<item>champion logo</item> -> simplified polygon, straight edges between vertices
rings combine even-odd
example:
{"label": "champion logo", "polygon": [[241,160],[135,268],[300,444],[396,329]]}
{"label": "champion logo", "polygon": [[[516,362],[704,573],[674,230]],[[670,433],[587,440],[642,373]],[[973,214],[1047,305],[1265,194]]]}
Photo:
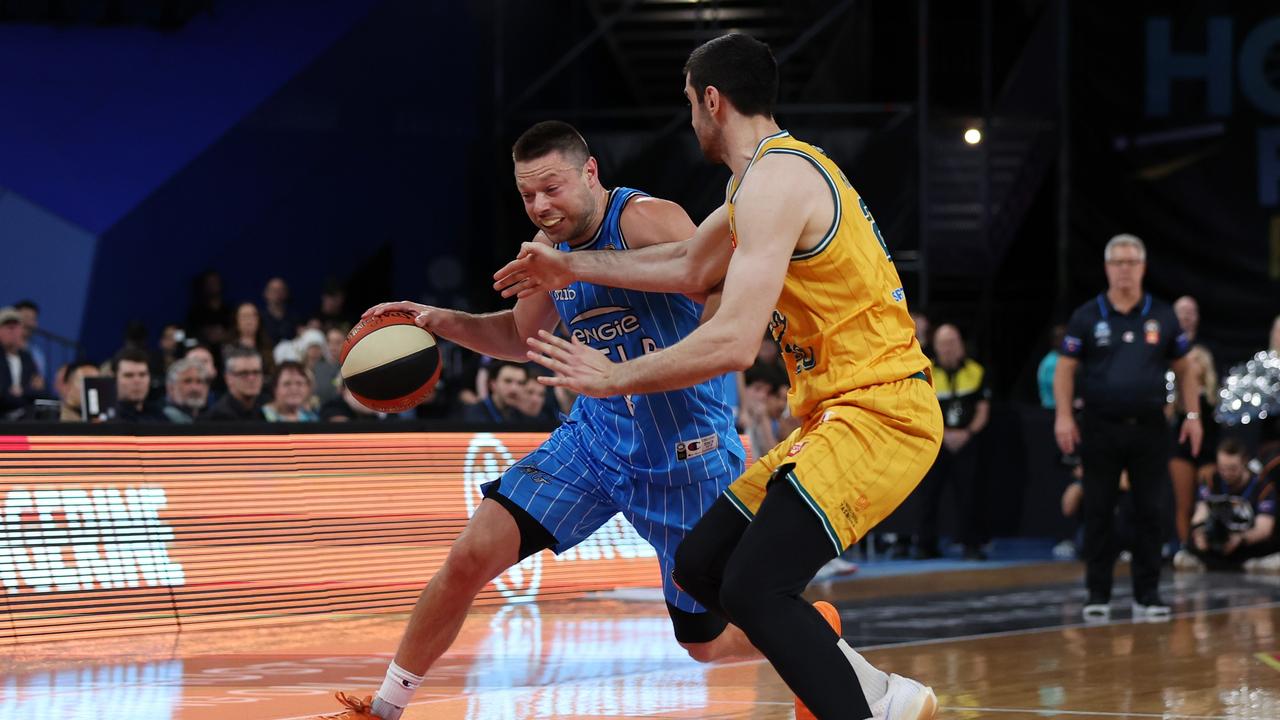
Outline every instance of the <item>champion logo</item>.
{"label": "champion logo", "polygon": [[0,521],[0,579],[8,594],[82,591],[150,586],[182,586],[186,582],[183,567],[168,557],[174,537],[173,529],[159,517],[167,502],[163,488],[93,488],[13,488],[6,494]]}
{"label": "champion logo", "polygon": [[792,445],[787,454],[789,458],[798,454],[805,448],[806,442],[802,441],[796,443]]}

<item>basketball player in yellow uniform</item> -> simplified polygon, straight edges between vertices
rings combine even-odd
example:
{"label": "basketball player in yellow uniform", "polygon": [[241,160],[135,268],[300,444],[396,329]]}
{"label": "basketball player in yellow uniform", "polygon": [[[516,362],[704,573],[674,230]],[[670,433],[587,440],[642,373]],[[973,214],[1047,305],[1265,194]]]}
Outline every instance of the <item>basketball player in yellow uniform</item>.
{"label": "basketball player in yellow uniform", "polygon": [[557,373],[544,381],[592,396],[654,392],[688,385],[751,365],[766,327],[781,346],[791,379],[790,406],[803,425],[736,480],[684,540],[676,556],[675,580],[701,603],[726,615],[762,651],[799,698],[797,717],[922,719],[934,717],[937,702],[931,690],[912,680],[879,672],[838,636],[838,615],[828,620],[800,595],[820,566],[852,545],[898,506],[918,484],[937,456],[943,429],[940,411],[895,268],[871,213],[838,167],[815,147],[789,136],[771,117],[777,91],[777,66],[766,44],[735,33],[708,42],[693,52],[684,70],[693,126],[704,154],[734,171],[725,202],[687,241],[634,251],[561,254],[545,246],[524,245],[518,258],[495,275],[506,296],[543,292],[581,280],[645,290],[697,293],[723,283],[721,304],[713,317],[679,343],[637,359],[615,364],[596,350],[543,333],[529,341],[531,358]]}

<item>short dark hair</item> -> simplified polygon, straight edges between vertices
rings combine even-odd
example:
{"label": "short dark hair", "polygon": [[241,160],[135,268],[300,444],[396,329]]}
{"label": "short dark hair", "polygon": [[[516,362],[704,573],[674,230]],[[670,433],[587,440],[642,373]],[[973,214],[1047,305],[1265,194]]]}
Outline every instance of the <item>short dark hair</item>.
{"label": "short dark hair", "polygon": [[770,387],[770,391],[775,392],[782,387],[790,387],[785,371],[772,363],[763,363],[758,361],[744,372],[744,383],[748,386],[757,382],[764,382]]}
{"label": "short dark hair", "polygon": [[777,64],[768,45],[745,34],[731,33],[706,42],[691,53],[683,69],[697,96],[697,102],[701,105],[705,89],[713,85],[741,114],[749,116],[772,116],[777,98],[779,82]]}
{"label": "short dark hair", "polygon": [[508,361],[496,361],[489,366],[488,384],[496,381],[502,369],[509,367],[514,368],[525,376],[526,381],[529,375],[529,370],[526,364],[519,363]]}
{"label": "short dark hair", "polygon": [[62,382],[66,382],[69,377],[75,372],[85,367],[91,367],[97,369],[98,365],[84,358],[80,358],[69,363],[61,368],[59,372],[59,378]]}
{"label": "short dark hair", "polygon": [[113,372],[118,372],[121,361],[127,361],[144,364],[150,369],[150,357],[146,351],[140,348],[134,347],[125,347],[114,356],[112,363],[112,368]]}
{"label": "short dark hair", "polygon": [[1235,438],[1224,438],[1218,445],[1217,452],[1232,457],[1244,457],[1246,452],[1244,444],[1239,440]]}
{"label": "short dark hair", "polygon": [[559,152],[565,159],[577,164],[585,164],[590,156],[589,148],[584,138],[573,126],[561,121],[552,120],[537,123],[525,131],[515,142],[512,149],[513,161],[524,162],[540,158],[554,152]]}
{"label": "short dark hair", "polygon": [[19,310],[28,309],[33,311],[39,315],[40,310],[39,307],[33,300],[27,299],[17,301],[13,306],[15,310]]}

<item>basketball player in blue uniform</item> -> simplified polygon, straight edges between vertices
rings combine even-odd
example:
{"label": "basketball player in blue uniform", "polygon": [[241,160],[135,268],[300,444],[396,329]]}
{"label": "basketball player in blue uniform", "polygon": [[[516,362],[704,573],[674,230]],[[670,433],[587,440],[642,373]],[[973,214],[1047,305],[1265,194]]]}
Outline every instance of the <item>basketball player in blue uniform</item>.
{"label": "basketball player in blue uniform", "polygon": [[[332,718],[397,720],[430,667],[455,640],[475,595],[507,568],[544,548],[564,553],[620,512],[657,551],[665,596],[676,639],[699,661],[758,654],[739,630],[707,610],[673,583],[671,573],[677,545],[744,466],[744,452],[734,428],[733,412],[725,400],[728,380],[722,376],[683,390],[606,398],[579,397],[570,415],[541,447],[514,465],[497,481],[486,487],[484,500],[417,602],[384,683],[371,702],[338,693],[347,709]],[[574,338],[621,362],[674,344],[698,326],[704,306],[683,295],[642,292],[575,282],[569,286],[519,299],[513,309],[482,316],[406,302],[385,303],[367,311],[366,316],[394,310],[416,311],[419,326],[490,357],[524,361],[528,339],[563,322]],[[534,240],[564,251],[625,249],[682,241],[696,228],[681,207],[628,188],[604,189],[585,141],[572,126],[550,120],[529,128],[513,146],[516,182],[528,215],[539,229]]]}

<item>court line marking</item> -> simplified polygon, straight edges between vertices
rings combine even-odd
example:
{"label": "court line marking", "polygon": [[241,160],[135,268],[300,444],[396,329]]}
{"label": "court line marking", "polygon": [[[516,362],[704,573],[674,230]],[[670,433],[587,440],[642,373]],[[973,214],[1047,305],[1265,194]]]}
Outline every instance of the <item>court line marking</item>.
{"label": "court line marking", "polygon": [[1017,713],[1031,714],[1043,716],[1062,715],[1079,716],[1157,718],[1164,720],[1230,720],[1229,716],[1207,716],[1136,712],[1094,711],[1068,710],[1053,708],[1003,708],[948,706],[939,706],[939,709],[957,712],[970,711],[976,712]]}
{"label": "court line marking", "polygon": [[941,638],[933,638],[862,646],[855,649],[860,652],[901,647],[915,647],[953,642],[1005,637],[1077,629],[1089,629],[1129,625],[1165,625],[1174,619],[1209,616],[1238,611],[1280,608],[1280,600],[1253,605],[1225,607],[1209,610],[1194,610],[1171,614],[1168,619],[1161,619],[1156,621],[1144,620],[1145,621],[1119,619],[1106,622],[1083,622],[1038,628],[1028,628]]}
{"label": "court line marking", "polygon": [[1280,671],[1280,655],[1271,653],[1261,652],[1254,655],[1258,660],[1278,671]]}

